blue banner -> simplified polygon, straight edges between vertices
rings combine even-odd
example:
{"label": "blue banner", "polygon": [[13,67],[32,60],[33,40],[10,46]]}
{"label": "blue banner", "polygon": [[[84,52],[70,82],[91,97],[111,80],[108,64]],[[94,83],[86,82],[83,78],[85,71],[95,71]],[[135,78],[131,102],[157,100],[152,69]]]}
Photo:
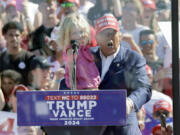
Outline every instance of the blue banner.
{"label": "blue banner", "polygon": [[85,90],[85,91],[79,90],[81,91],[25,91],[17,91],[17,111],[18,117],[17,121],[19,126],[93,126],[114,125],[124,125],[126,121],[126,90],[111,90],[89,91]]}

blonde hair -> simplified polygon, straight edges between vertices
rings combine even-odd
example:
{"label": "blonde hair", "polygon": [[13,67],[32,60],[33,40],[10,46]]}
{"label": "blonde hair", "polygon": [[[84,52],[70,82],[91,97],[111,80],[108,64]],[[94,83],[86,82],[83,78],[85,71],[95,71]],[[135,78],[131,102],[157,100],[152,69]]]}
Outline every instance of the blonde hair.
{"label": "blonde hair", "polygon": [[78,29],[82,29],[84,33],[85,39],[85,46],[90,40],[90,28],[89,24],[86,19],[85,19],[83,15],[76,13],[71,13],[73,14],[68,15],[61,24],[60,27],[59,32],[57,33],[59,36],[57,42],[60,50],[65,49],[70,45],[70,34],[71,36],[72,29],[76,28]]}

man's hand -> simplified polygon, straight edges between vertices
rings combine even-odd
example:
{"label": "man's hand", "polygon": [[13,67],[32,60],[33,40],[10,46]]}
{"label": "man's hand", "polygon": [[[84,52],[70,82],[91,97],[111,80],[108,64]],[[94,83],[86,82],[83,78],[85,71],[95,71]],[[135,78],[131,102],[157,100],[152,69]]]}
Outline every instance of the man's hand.
{"label": "man's hand", "polygon": [[129,115],[134,107],[134,105],[133,101],[129,98],[127,98],[126,101],[126,115]]}

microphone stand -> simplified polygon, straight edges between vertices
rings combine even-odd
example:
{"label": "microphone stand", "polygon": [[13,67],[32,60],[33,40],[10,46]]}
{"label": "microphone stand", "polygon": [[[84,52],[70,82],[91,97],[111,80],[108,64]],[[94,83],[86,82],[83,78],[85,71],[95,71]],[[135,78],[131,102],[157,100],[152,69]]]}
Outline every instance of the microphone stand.
{"label": "microphone stand", "polygon": [[72,39],[71,43],[73,51],[73,66],[72,79],[73,83],[72,86],[72,90],[77,90],[76,79],[76,64],[78,53],[78,49],[79,47],[77,41],[73,40]]}

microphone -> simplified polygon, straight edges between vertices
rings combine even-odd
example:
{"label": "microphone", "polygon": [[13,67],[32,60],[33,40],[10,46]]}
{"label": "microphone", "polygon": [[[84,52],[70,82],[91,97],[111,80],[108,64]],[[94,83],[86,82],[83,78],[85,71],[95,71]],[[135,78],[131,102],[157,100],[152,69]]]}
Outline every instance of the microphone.
{"label": "microphone", "polygon": [[73,53],[77,53],[78,51],[79,45],[77,41],[75,40],[71,40],[71,44],[73,51]]}
{"label": "microphone", "polygon": [[112,40],[108,41],[107,47],[108,46],[109,48],[113,48],[113,41]]}

